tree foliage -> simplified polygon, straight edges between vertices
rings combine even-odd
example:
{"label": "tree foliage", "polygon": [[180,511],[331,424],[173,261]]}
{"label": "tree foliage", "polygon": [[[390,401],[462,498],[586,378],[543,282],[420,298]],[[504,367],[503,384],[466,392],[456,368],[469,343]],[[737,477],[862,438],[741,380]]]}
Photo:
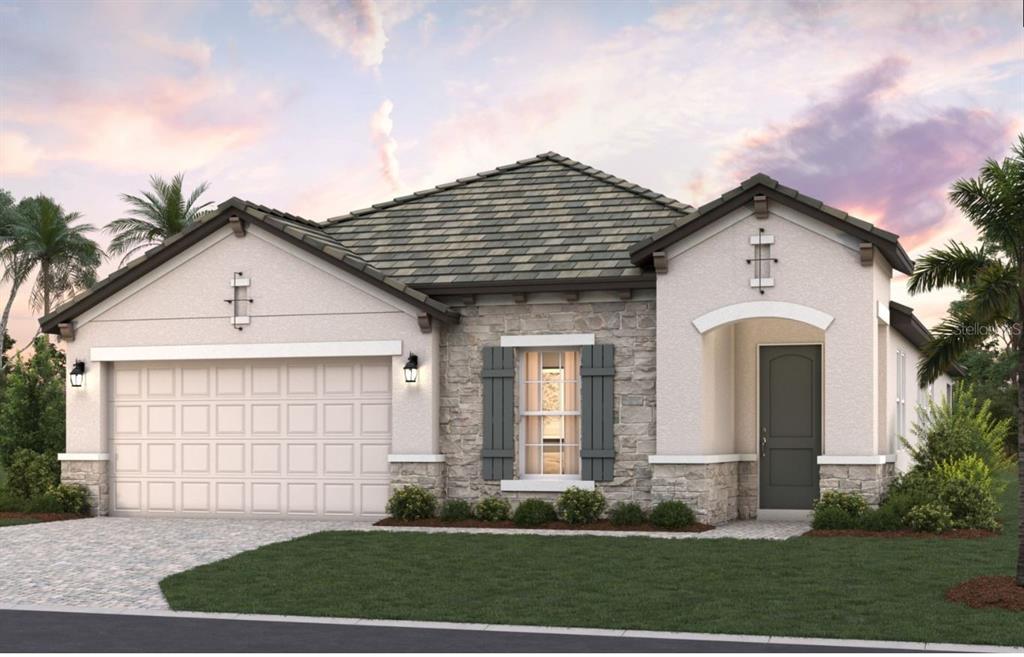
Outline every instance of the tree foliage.
{"label": "tree foliage", "polygon": [[14,452],[19,449],[26,449],[55,458],[65,447],[65,357],[42,336],[35,340],[33,354],[28,360],[20,358],[12,363],[0,393],[0,461],[6,466],[10,465]]}

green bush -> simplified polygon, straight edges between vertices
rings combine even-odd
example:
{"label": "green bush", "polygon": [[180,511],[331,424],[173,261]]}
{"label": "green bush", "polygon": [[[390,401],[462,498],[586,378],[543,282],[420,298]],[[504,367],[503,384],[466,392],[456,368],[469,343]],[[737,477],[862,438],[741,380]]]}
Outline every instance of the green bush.
{"label": "green bush", "polygon": [[824,506],[818,509],[815,509],[812,520],[812,528],[818,530],[853,529],[857,527],[857,520],[844,508],[840,506]]}
{"label": "green bush", "polygon": [[56,498],[59,502],[63,512],[79,514],[84,515],[88,513],[89,509],[88,493],[86,487],[76,484],[60,484],[49,491],[48,494]]}
{"label": "green bush", "polygon": [[918,505],[911,509],[906,516],[905,521],[909,527],[916,531],[940,533],[949,529],[952,525],[952,515],[945,505],[935,502],[931,502]]}
{"label": "green bush", "polygon": [[59,464],[54,454],[41,454],[28,449],[21,448],[14,451],[7,469],[7,479],[6,486],[14,495],[29,499],[44,495],[50,489],[59,484]]}
{"label": "green bush", "polygon": [[903,528],[903,515],[892,505],[883,504],[878,509],[870,509],[859,518],[858,525],[860,529],[871,531],[895,531]]}
{"label": "green bush", "polygon": [[902,441],[919,468],[929,472],[943,462],[955,461],[967,456],[976,455],[994,472],[1006,471],[1012,464],[1012,459],[1007,455],[1004,445],[1012,424],[1011,418],[996,420],[991,410],[991,401],[978,402],[971,387],[957,387],[952,404],[930,402],[920,410],[920,419],[912,428],[918,439],[915,445]]}
{"label": "green bush", "polygon": [[52,490],[40,495],[32,498],[26,501],[24,510],[28,513],[64,513],[66,512],[62,498],[58,497]]}
{"label": "green bush", "polygon": [[467,520],[473,517],[471,505],[467,501],[458,499],[448,499],[442,505],[439,513],[439,517],[442,521],[451,522]]}
{"label": "green bush", "polygon": [[891,483],[881,505],[890,508],[903,520],[913,507],[935,500],[937,496],[933,489],[926,473],[919,469],[914,469],[909,472],[899,476]]}
{"label": "green bush", "polygon": [[1000,509],[996,499],[998,489],[989,468],[979,456],[971,455],[951,461],[945,461],[938,463],[929,477],[934,480],[938,498],[951,514],[953,527],[960,528],[998,529],[998,517]]}
{"label": "green bush", "polygon": [[658,527],[665,529],[681,529],[686,527],[695,523],[695,515],[692,509],[682,501],[671,500],[661,502],[656,505],[651,513],[650,518],[651,523]]}
{"label": "green bush", "polygon": [[387,513],[394,518],[408,521],[433,517],[436,509],[436,499],[433,494],[421,487],[413,485],[408,485],[394,491],[388,501],[386,508]]}
{"label": "green bush", "polygon": [[15,452],[23,448],[34,452],[57,454],[65,449],[65,355],[52,346],[44,335],[34,340],[34,354],[27,360],[19,358],[8,364],[9,369],[0,388],[0,462],[5,466],[11,465]]}
{"label": "green bush", "polygon": [[0,488],[0,512],[26,512],[27,501],[22,497],[16,495],[6,488]]}
{"label": "green bush", "polygon": [[518,505],[512,518],[515,524],[521,526],[536,526],[556,521],[557,515],[555,508],[551,503],[540,499],[528,499]]}
{"label": "green bush", "polygon": [[609,514],[609,518],[612,525],[619,526],[633,526],[643,524],[647,519],[644,511],[639,504],[632,502],[619,502],[612,507]]}
{"label": "green bush", "polygon": [[476,506],[475,512],[475,516],[480,520],[488,522],[496,522],[505,521],[509,519],[511,515],[511,506],[508,501],[497,497],[488,497],[479,501]]}
{"label": "green bush", "polygon": [[834,491],[827,491],[815,503],[813,508],[815,513],[828,508],[839,508],[846,512],[854,521],[858,520],[869,508],[864,498],[857,494]]}
{"label": "green bush", "polygon": [[556,507],[558,514],[562,519],[571,524],[584,524],[596,522],[604,511],[606,507],[606,500],[603,494],[596,490],[590,491],[574,486],[570,486],[557,498]]}

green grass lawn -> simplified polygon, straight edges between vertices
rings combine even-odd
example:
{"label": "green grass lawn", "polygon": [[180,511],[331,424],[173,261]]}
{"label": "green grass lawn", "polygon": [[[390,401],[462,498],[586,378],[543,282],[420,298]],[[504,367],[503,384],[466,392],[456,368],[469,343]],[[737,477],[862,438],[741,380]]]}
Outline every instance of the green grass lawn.
{"label": "green grass lawn", "polygon": [[184,610],[710,632],[1024,645],[1024,615],[1002,610],[975,610],[943,600],[946,588],[979,574],[1013,574],[1016,551],[1015,489],[1003,496],[1005,533],[997,538],[971,540],[847,538],[797,538],[786,541],[678,540],[612,537],[326,532],[264,547],[166,578],[160,585],[173,610]]}
{"label": "green grass lawn", "polygon": [[40,521],[34,519],[28,518],[0,518],[0,527],[35,523]]}

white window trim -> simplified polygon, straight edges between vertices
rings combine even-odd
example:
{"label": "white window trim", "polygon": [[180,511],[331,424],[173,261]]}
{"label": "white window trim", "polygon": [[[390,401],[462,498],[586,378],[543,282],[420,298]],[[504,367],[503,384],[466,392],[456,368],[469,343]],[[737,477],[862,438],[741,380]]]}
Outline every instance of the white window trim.
{"label": "white window trim", "polygon": [[896,349],[896,415],[892,443],[894,451],[899,444],[899,437],[906,436],[907,413],[906,406],[906,352],[901,349]]}
{"label": "white window trim", "polygon": [[[516,354],[516,378],[520,401],[518,416],[519,435],[518,447],[520,467],[518,474],[519,480],[526,481],[530,480],[582,482],[582,457],[579,464],[580,474],[567,474],[552,475],[548,474],[526,474],[526,417],[563,416],[570,416],[579,417],[578,427],[580,432],[578,448],[582,453],[582,375],[577,373],[579,388],[578,393],[581,410],[577,412],[526,412],[523,408],[526,397],[525,357],[527,352],[535,352],[539,353],[549,349],[542,348],[524,348]],[[573,350],[571,346],[567,347],[563,344],[558,344],[558,349],[562,351]],[[582,361],[578,359],[579,364],[582,369]],[[541,454],[543,462],[543,448]]]}
{"label": "white window trim", "polygon": [[200,360],[278,358],[370,356],[398,356],[403,354],[401,339],[378,341],[349,341],[327,342],[242,344],[182,345],[129,347],[93,347],[90,351],[90,359],[95,362],[118,361]]}
{"label": "white window trim", "polygon": [[547,334],[512,336],[501,336],[500,341],[500,347],[542,348],[547,347],[562,347],[593,346],[595,342],[595,334]]}
{"label": "white window trim", "polygon": [[390,463],[444,463],[446,458],[444,454],[389,454],[386,459]]}
{"label": "white window trim", "polygon": [[556,476],[548,475],[523,479],[501,480],[499,489],[503,492],[563,492],[569,488],[574,487],[589,491],[595,490],[595,482],[590,480],[572,479]]}

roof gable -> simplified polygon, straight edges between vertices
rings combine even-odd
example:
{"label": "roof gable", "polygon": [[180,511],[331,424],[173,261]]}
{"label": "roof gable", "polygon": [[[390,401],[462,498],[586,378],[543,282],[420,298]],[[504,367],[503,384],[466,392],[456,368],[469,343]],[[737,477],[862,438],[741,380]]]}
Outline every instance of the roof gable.
{"label": "roof gable", "polygon": [[400,298],[434,316],[446,321],[457,321],[458,314],[446,305],[381,272],[351,251],[324,234],[316,223],[263,206],[233,198],[224,202],[180,233],[170,238],[106,277],[91,288],[77,295],[38,321],[44,333],[57,333],[59,324],[70,321],[162,264],[172,259],[228,224],[233,217],[267,231]]}
{"label": "roof gable", "polygon": [[742,207],[752,206],[754,195],[762,194],[771,201],[780,203],[876,246],[893,268],[907,274],[913,272],[913,262],[898,241],[898,236],[828,205],[818,199],[812,198],[784,185],[764,174],[758,173],[724,194],[677,221],[674,225],[662,229],[635,243],[629,248],[631,261],[637,265],[648,265],[655,251],[660,251],[733,211]]}
{"label": "roof gable", "polygon": [[613,279],[641,276],[642,272],[629,261],[628,246],[654,231],[671,225],[692,211],[693,207],[554,153],[547,153],[334,218],[324,225],[325,232],[385,272],[421,289],[434,290],[457,285],[482,285],[504,282],[526,283],[544,280]]}

